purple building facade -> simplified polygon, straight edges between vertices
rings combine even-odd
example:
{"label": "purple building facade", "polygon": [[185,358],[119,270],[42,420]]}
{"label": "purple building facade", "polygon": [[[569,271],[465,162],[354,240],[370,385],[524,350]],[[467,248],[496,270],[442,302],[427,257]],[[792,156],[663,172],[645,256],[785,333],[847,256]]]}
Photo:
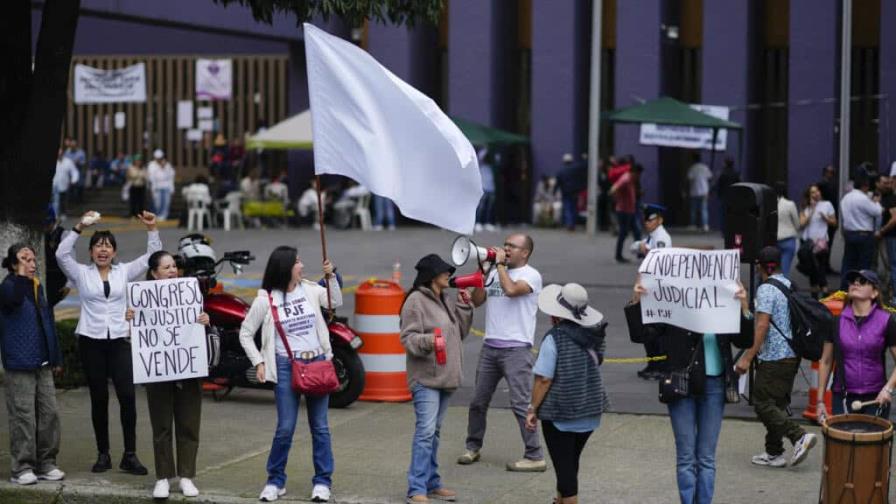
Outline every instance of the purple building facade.
{"label": "purple building facade", "polygon": [[[410,29],[370,23],[362,43],[370,53],[396,74],[435,99],[451,115],[528,135],[531,140],[528,158],[528,192],[540,175],[556,173],[563,153],[587,151],[587,125],[591,2],[538,0],[450,0],[441,27],[422,24]],[[83,0],[75,47],[76,55],[275,54],[289,57],[288,86],[289,113],[298,113],[308,106],[302,33],[292,17],[278,16],[272,25],[256,24],[247,8],[202,2],[119,0]],[[789,0],[787,75],[786,152],[782,165],[792,199],[817,178],[823,165],[836,164],[839,78],[839,4],[836,0]],[[758,40],[764,21],[751,2],[736,0],[699,1],[701,20],[698,83],[700,103],[731,107],[731,119],[744,125],[743,142],[730,134],[726,152],[718,154],[715,169],[719,171],[723,156],[736,158],[744,180],[773,183],[756,153],[761,123],[750,109],[762,98],[756,93]],[[612,107],[624,107],[668,93],[668,66],[665,61],[669,19],[668,6],[654,0],[608,0],[613,30],[611,75],[602,91],[614,97]],[[889,103],[896,94],[896,33],[880,28],[878,113],[875,163],[887,170],[896,157],[896,104]],[[662,171],[682,168],[659,165],[666,159],[656,147],[640,145],[638,126],[613,126],[611,154],[633,154],[645,166],[645,200],[663,202]],[[896,23],[896,4],[881,0],[879,22],[882,28]],[[337,20],[318,24],[339,35],[351,39],[351,29]],[[309,154],[290,154],[290,166],[308,172]],[[36,39],[40,22],[40,6],[33,10],[33,34]],[[796,106],[802,100],[818,105]]]}

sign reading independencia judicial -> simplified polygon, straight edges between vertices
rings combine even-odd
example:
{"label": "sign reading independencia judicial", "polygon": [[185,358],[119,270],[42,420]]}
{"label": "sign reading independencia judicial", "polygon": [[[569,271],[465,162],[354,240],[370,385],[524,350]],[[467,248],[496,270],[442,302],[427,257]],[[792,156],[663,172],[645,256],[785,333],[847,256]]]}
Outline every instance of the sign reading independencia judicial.
{"label": "sign reading independencia judicial", "polygon": [[740,271],[739,250],[706,251],[678,248],[663,248],[651,250],[639,267],[641,285],[648,291],[641,297],[641,310],[644,323],[666,323],[699,333],[723,334],[740,332],[740,301],[735,298]]}
{"label": "sign reading independencia judicial", "polygon": [[208,376],[208,365],[205,328],[196,321],[203,309],[203,300],[199,285],[195,277],[128,283],[129,306],[135,311],[131,324],[131,343],[134,383],[160,382]]}

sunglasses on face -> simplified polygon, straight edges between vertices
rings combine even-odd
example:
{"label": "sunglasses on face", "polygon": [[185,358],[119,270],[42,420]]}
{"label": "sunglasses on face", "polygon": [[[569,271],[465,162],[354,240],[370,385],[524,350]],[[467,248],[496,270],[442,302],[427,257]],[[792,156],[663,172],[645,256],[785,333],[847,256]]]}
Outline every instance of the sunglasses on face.
{"label": "sunglasses on face", "polygon": [[859,276],[854,278],[851,282],[851,284],[856,285],[856,284],[860,286],[871,285],[872,283],[864,277]]}

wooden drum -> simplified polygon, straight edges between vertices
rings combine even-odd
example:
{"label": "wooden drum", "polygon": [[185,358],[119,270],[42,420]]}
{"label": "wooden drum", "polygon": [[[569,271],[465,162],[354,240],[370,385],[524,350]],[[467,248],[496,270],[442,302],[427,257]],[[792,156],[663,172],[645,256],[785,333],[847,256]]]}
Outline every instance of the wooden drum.
{"label": "wooden drum", "polygon": [[888,420],[873,416],[857,414],[847,414],[829,417],[822,428],[825,440],[824,462],[819,502],[827,504],[878,503],[883,504],[888,502],[890,465],[893,433],[893,426]]}

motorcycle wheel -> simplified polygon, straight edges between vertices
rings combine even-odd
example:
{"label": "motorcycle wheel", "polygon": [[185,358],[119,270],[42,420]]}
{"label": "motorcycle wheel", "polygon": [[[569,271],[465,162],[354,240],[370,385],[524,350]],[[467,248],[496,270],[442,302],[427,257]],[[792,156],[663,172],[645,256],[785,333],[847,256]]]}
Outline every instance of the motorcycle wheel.
{"label": "motorcycle wheel", "polygon": [[341,385],[338,390],[330,394],[329,401],[330,408],[342,408],[346,407],[355,401],[360,395],[363,390],[365,383],[365,374],[363,364],[358,354],[349,349],[340,347],[333,347],[334,356],[332,361]]}

